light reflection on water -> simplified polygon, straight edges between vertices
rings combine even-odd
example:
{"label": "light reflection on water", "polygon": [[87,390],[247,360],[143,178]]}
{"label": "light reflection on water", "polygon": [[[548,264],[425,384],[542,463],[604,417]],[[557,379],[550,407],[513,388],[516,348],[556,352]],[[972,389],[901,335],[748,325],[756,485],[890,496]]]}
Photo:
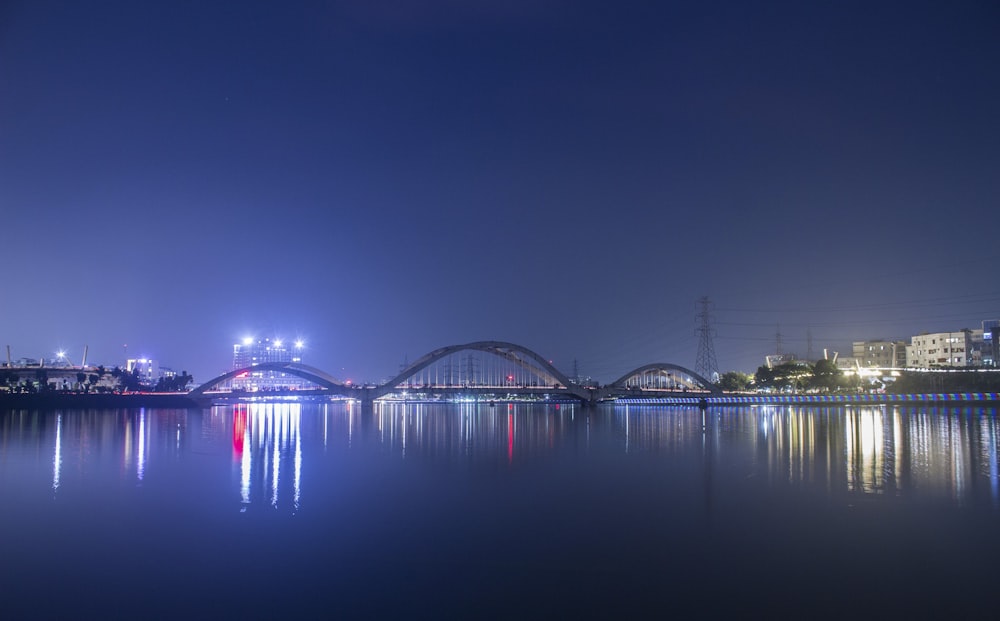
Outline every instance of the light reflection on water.
{"label": "light reflection on water", "polygon": [[[301,493],[302,450],[301,431],[302,406],[298,403],[263,403],[232,406],[232,447],[234,461],[240,465],[240,497],[243,511],[256,500],[266,499],[270,506],[277,508],[281,499],[281,483],[290,477],[286,474],[283,479],[282,470],[291,461],[290,492],[292,509],[298,510]],[[259,481],[256,488],[253,483],[255,478]]]}
{"label": "light reflection on water", "polygon": [[165,458],[189,451],[218,450],[214,445],[223,436],[230,436],[233,462],[238,465],[238,494],[242,510],[255,503],[299,509],[302,498],[303,463],[332,449],[349,451],[360,448],[359,438],[391,457],[452,463],[513,463],[568,451],[591,451],[592,424],[603,433],[601,450],[635,453],[685,454],[695,450],[744,469],[748,477],[762,477],[772,484],[808,485],[830,493],[841,491],[871,495],[944,496],[959,504],[985,492],[994,507],[1000,506],[1000,467],[996,411],[982,408],[912,408],[898,407],[814,408],[775,406],[708,410],[623,405],[586,410],[575,404],[461,404],[377,403],[365,422],[359,404],[349,402],[328,404],[268,403],[216,407],[208,414],[173,410],[146,410],[99,412],[12,412],[4,416],[0,434],[5,459],[25,446],[50,444],[51,488],[55,494],[68,484],[65,468],[72,466],[71,479],[111,473],[101,466],[116,451],[120,456],[116,476],[129,475],[135,484],[143,484],[151,460],[160,469]]}

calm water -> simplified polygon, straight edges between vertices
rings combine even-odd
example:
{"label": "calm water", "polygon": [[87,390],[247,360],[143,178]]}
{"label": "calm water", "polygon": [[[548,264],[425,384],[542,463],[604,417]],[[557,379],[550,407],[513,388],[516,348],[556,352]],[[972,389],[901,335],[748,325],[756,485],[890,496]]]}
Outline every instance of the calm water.
{"label": "calm water", "polygon": [[572,405],[386,404],[365,415],[351,404],[254,404],[199,410],[0,412],[0,602],[5,619],[64,617],[195,618],[463,618],[588,617],[621,618],[737,614],[754,617],[981,618],[993,615],[1000,539],[1000,485],[995,409],[753,407],[712,410],[620,405],[585,409]]}

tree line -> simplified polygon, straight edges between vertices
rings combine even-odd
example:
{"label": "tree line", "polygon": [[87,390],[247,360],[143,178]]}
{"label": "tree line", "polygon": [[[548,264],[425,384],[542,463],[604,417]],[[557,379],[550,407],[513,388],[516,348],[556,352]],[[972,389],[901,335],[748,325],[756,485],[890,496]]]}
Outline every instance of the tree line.
{"label": "tree line", "polygon": [[780,392],[857,392],[863,388],[882,389],[889,393],[905,394],[972,392],[1000,392],[1000,373],[984,373],[973,370],[954,369],[947,372],[901,371],[893,381],[885,383],[875,377],[867,381],[855,374],[846,374],[830,360],[820,360],[812,364],[798,361],[787,362],[773,367],[762,366],[752,375],[736,371],[723,373],[716,385],[723,390],[731,392],[744,392],[758,390]]}
{"label": "tree line", "polygon": [[863,381],[856,375],[846,375],[833,361],[824,359],[811,364],[804,362],[792,361],[773,366],[761,365],[754,375],[736,371],[732,371],[722,374],[717,385],[723,390],[733,392],[743,392],[754,390],[785,392],[791,391],[796,392],[806,391],[827,392],[855,392],[861,388]]}

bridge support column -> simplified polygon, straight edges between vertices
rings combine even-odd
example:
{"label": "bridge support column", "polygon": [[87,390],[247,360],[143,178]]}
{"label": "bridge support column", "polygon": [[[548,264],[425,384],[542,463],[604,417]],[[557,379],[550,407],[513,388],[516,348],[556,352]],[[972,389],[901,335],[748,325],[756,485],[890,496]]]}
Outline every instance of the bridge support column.
{"label": "bridge support column", "polygon": [[364,388],[359,397],[361,405],[361,410],[362,416],[368,417],[373,414],[373,408],[374,400],[371,394],[371,389],[367,388]]}

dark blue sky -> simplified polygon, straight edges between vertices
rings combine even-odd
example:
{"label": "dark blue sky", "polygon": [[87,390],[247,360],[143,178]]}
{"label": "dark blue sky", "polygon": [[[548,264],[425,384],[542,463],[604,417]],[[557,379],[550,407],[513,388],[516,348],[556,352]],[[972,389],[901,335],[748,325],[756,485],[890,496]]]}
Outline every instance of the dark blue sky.
{"label": "dark blue sky", "polygon": [[6,264],[0,301],[0,338],[18,357],[48,355],[63,347],[77,360],[89,344],[91,362],[121,363],[124,347],[205,379],[229,367],[232,344],[245,335],[302,337],[309,343],[306,361],[346,378],[377,380],[436,347],[478,340],[511,340],[605,382],[648,361],[696,364],[695,299],[706,294],[714,303],[720,369],[753,371],[774,348],[779,328],[785,350],[805,355],[808,331],[816,354],[824,347],[847,353],[851,341],[971,327],[999,315],[1000,15],[995,3],[497,2],[329,2],[325,3],[57,2],[33,0],[0,4],[0,242]]}

